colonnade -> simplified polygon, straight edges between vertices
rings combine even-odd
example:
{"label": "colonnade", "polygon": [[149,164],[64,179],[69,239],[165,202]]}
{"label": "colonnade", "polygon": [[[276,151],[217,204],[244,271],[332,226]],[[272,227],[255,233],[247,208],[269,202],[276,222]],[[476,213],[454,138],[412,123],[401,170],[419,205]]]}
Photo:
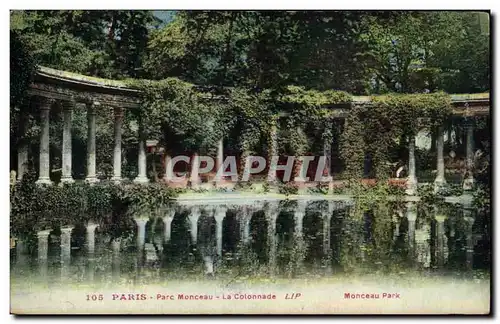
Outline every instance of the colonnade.
{"label": "colonnade", "polygon": [[[474,185],[473,167],[474,159],[474,124],[471,118],[465,118],[466,134],[466,162],[465,160],[466,175],[463,184],[463,190],[472,190]],[[436,169],[437,173],[434,182],[435,189],[436,191],[446,186],[447,183],[445,175],[444,146],[444,130],[443,125],[437,128],[436,139],[437,161]],[[415,137],[411,137],[409,143],[409,156],[408,171],[407,194],[416,196],[418,183],[416,175],[415,144]]]}
{"label": "colonnade", "polygon": [[[34,96],[39,104],[40,118],[40,138],[39,171],[38,184],[51,184],[50,175],[50,111],[56,104],[61,106],[63,115],[62,162],[62,170],[61,183],[70,183],[74,182],[72,174],[72,137],[71,133],[73,112],[76,105],[81,103],[86,106],[87,116],[87,155],[86,159],[87,173],[84,181],[91,183],[99,182],[97,175],[96,164],[96,111],[103,108],[98,101],[86,100],[59,100],[51,98]],[[113,160],[113,175],[111,180],[119,183],[122,179],[121,173],[122,155],[122,131],[123,125],[124,109],[120,107],[112,107],[114,111],[114,137]],[[134,181],[138,183],[145,183],[149,182],[146,172],[146,140],[143,130],[143,125],[139,123],[138,169],[138,173]],[[21,180],[23,176],[27,171],[28,153],[28,146],[24,143],[18,147],[18,166],[17,179]],[[26,119],[22,119],[20,129],[24,131],[25,127]]]}
{"label": "colonnade", "polygon": [[[40,138],[39,177],[36,183],[43,184],[50,184],[50,155],[49,151],[50,139],[50,112],[53,105],[57,104],[61,105],[63,114],[62,167],[61,183],[72,183],[74,180],[72,176],[72,148],[71,141],[72,114],[77,100],[60,100],[44,97],[37,97],[39,102],[40,116]],[[86,105],[88,126],[87,139],[87,155],[86,159],[87,171],[85,180],[90,183],[98,182],[96,168],[96,111],[103,108],[98,101],[79,101]],[[122,155],[122,134],[124,109],[120,107],[113,107],[114,113],[113,173],[111,180],[119,183],[122,179],[121,173]],[[473,122],[471,118],[466,118],[466,175],[463,186],[465,190],[472,190],[474,183],[473,169],[474,133]],[[444,130],[442,126],[437,129],[436,138],[437,162],[436,168],[437,172],[434,182],[436,190],[446,185],[444,157]],[[146,163],[146,140],[141,121],[139,121],[138,168],[137,176],[133,181],[137,183],[148,183]],[[415,136],[409,140],[409,155],[407,189],[407,194],[415,196],[418,182],[416,174],[415,147]],[[28,150],[26,143],[22,143],[18,148],[18,180],[22,179],[23,175],[27,170]],[[270,157],[278,155],[278,137],[279,131],[278,118],[276,118],[270,133],[269,148],[268,153]],[[323,144],[323,154],[326,158],[326,175],[325,179],[331,183],[331,143],[325,140]],[[197,170],[199,164],[195,154],[192,165],[190,183],[195,187],[201,182]],[[223,163],[224,157],[223,137],[217,143],[216,169],[218,170]],[[277,161],[270,161],[270,175],[268,179],[271,183],[276,180]],[[20,128],[24,130],[26,120],[22,118]],[[332,127],[333,121],[331,120],[325,123],[326,127]]]}

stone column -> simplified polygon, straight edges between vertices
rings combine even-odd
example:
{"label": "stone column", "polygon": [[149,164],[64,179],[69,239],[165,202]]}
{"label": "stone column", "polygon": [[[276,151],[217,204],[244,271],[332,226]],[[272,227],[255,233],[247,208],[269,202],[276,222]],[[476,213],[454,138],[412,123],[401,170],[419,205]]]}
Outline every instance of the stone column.
{"label": "stone column", "polygon": [[121,175],[122,153],[122,147],[121,149],[122,141],[122,130],[123,118],[124,114],[123,109],[119,107],[114,107],[114,140],[113,163],[113,177],[110,179],[115,182],[119,182],[122,180]]}
{"label": "stone column", "polygon": [[49,119],[50,109],[54,102],[53,99],[42,98],[40,109],[40,126],[41,130],[40,135],[40,146],[39,169],[39,177],[36,183],[39,184],[51,184],[50,177],[50,130]]}
{"label": "stone column", "polygon": [[417,191],[417,186],[418,184],[416,174],[415,148],[415,136],[411,135],[409,141],[409,173],[407,181],[407,186],[406,193],[409,195],[416,195]]}
{"label": "stone column", "polygon": [[97,103],[87,103],[87,119],[88,123],[87,142],[87,175],[85,181],[89,183],[93,183],[98,182],[96,174],[96,109],[99,104]]}
{"label": "stone column", "polygon": [[175,215],[176,212],[175,208],[170,209],[172,210],[167,211],[167,215],[163,218],[164,226],[165,226],[164,231],[164,244],[169,243],[171,238],[171,224]]}
{"label": "stone column", "polygon": [[223,221],[226,216],[226,208],[224,207],[216,207],[214,211],[214,216],[216,223],[216,245],[217,255],[222,258],[222,252],[223,230]]}
{"label": "stone column", "polygon": [[23,176],[28,170],[28,152],[29,144],[26,138],[26,132],[29,120],[29,116],[26,111],[21,111],[19,123],[19,129],[20,139],[18,143],[17,153],[18,157],[17,178],[18,182],[22,180]]}
{"label": "stone column", "polygon": [[199,173],[199,166],[200,162],[198,153],[194,153],[191,160],[191,164],[190,179],[191,188],[195,189],[199,187],[200,182]]}
{"label": "stone column", "polygon": [[328,141],[329,142],[325,141],[323,144],[323,154],[326,158],[326,168],[327,176],[329,187],[330,194],[333,190],[332,166],[332,162],[331,155],[332,155],[331,148],[332,143]]}
{"label": "stone column", "polygon": [[439,190],[441,188],[446,185],[445,173],[444,156],[444,134],[443,126],[438,127],[436,143],[437,157],[437,176],[434,182],[435,190]]}
{"label": "stone column", "polygon": [[438,267],[442,267],[444,264],[445,256],[444,248],[445,250],[445,241],[444,243],[445,237],[445,231],[444,222],[446,218],[446,216],[436,212],[435,218],[436,222],[436,231],[435,229],[436,237],[436,262]]}
{"label": "stone column", "polygon": [[473,178],[474,160],[473,152],[474,148],[474,126],[472,120],[467,120],[467,124],[466,127],[467,131],[466,142],[466,176],[464,180],[463,187],[464,190],[472,190],[474,186],[474,176]]}
{"label": "stone column", "polygon": [[141,120],[139,122],[139,142],[138,149],[139,147],[138,158],[138,174],[134,181],[136,183],[148,183],[149,181],[147,175],[147,171],[146,148],[146,135],[144,132],[144,126]]}
{"label": "stone column", "polygon": [[221,137],[218,142],[217,147],[217,151],[216,168],[216,172],[223,166],[224,158],[224,153],[223,138]]}
{"label": "stone column", "polygon": [[71,101],[66,101],[62,103],[63,109],[63,128],[62,151],[62,172],[61,183],[73,183],[74,181],[72,175],[72,137],[71,133],[72,123],[72,114],[74,103],[71,99]]}
{"label": "stone column", "polygon": [[[269,182],[275,182],[276,180],[276,173],[277,165],[278,161],[273,161],[272,157],[278,155],[278,119],[279,118],[275,117],[272,124],[269,135],[268,161],[269,165],[269,170],[268,174],[270,175]],[[277,163],[272,163],[272,162],[276,162]]]}
{"label": "stone column", "polygon": [[60,244],[61,252],[61,278],[66,279],[68,278],[70,272],[71,256],[71,233],[74,227],[66,227],[61,229],[61,239]]}
{"label": "stone column", "polygon": [[95,231],[98,226],[98,225],[93,223],[89,223],[86,227],[86,236],[87,250],[88,256],[93,257],[95,250]]}
{"label": "stone column", "polygon": [[[331,138],[324,138],[323,141],[323,154],[326,158],[326,167],[328,182],[328,187],[329,193],[333,193],[333,188],[332,167],[332,143],[330,139]],[[326,122],[326,128],[325,133],[331,134],[333,126],[333,121],[334,120],[330,119]]]}
{"label": "stone column", "polygon": [[198,220],[201,215],[201,211],[199,207],[193,207],[191,211],[191,214],[188,216],[191,224],[190,230],[192,242],[193,246],[197,244],[198,224]]}
{"label": "stone column", "polygon": [[48,268],[48,238],[51,231],[49,230],[45,230],[37,233],[38,243],[38,263],[40,274],[43,278],[47,276]]}
{"label": "stone column", "polygon": [[408,202],[407,205],[407,209],[408,231],[408,242],[410,257],[412,261],[414,261],[415,255],[415,233],[416,223],[417,213],[417,209],[414,202]]}
{"label": "stone column", "polygon": [[466,270],[472,270],[473,268],[474,246],[473,233],[473,225],[475,220],[472,216],[472,210],[468,209],[464,209],[464,219],[466,223]]}

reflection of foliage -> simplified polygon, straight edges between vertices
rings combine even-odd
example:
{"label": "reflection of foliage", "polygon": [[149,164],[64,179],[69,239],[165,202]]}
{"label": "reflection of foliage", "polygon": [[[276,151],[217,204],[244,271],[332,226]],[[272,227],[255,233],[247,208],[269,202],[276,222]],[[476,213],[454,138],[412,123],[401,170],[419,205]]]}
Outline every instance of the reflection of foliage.
{"label": "reflection of foliage", "polygon": [[30,173],[23,177],[23,181],[11,186],[11,223],[13,232],[23,235],[35,230],[66,225],[73,225],[93,221],[99,223],[106,223],[111,221],[107,218],[111,215],[113,223],[117,224],[123,222],[128,223],[123,219],[130,216],[133,211],[150,211],[159,206],[167,204],[169,199],[176,195],[172,189],[157,185],[144,186],[135,184],[118,186],[113,184],[99,184],[93,185],[76,183],[59,186],[39,186],[34,183],[34,174]]}
{"label": "reflection of foliage", "polygon": [[282,248],[278,250],[278,259],[282,259],[286,260],[284,267],[284,275],[290,278],[297,276],[300,272],[303,266],[303,261],[305,260],[308,247],[303,237],[294,233],[293,237],[289,241],[287,245]]}

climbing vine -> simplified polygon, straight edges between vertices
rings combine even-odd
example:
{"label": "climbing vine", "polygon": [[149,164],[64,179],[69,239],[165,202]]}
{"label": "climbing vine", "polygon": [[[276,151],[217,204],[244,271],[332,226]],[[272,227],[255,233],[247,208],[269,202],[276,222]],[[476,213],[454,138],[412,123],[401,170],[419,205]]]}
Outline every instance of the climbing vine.
{"label": "climbing vine", "polygon": [[433,130],[437,125],[442,125],[445,120],[451,116],[452,108],[450,96],[443,93],[434,93],[432,94],[397,94],[373,97],[369,104],[362,104],[353,106],[347,119],[342,137],[341,153],[346,163],[347,178],[352,179],[358,179],[365,176],[375,177],[379,179],[387,179],[390,175],[390,170],[387,163],[393,160],[389,154],[391,147],[396,147],[416,135],[419,130],[426,128]]}

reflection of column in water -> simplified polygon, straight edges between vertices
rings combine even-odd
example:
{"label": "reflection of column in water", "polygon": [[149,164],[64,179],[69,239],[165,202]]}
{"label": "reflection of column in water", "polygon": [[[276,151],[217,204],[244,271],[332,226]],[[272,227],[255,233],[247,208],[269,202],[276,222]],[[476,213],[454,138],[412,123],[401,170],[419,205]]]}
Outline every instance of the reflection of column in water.
{"label": "reflection of column in water", "polygon": [[61,278],[67,280],[70,275],[71,253],[71,232],[74,227],[67,227],[65,228],[61,228],[61,239],[60,243],[61,253]]}
{"label": "reflection of column in water", "polygon": [[96,265],[96,261],[94,257],[93,256],[88,258],[87,269],[87,280],[89,283],[93,283],[94,281]]}
{"label": "reflection of column in water", "polygon": [[278,206],[275,203],[269,206],[268,210],[266,210],[266,214],[268,222],[268,234],[269,254],[269,258],[268,258],[271,275],[274,275],[276,270],[277,264],[276,265],[277,257],[277,250],[276,227],[276,222],[279,212]]}
{"label": "reflection of column in water", "polygon": [[166,244],[170,242],[171,236],[171,225],[176,212],[176,211],[175,207],[172,207],[172,209],[167,211],[166,217],[165,215],[163,219],[164,225],[164,243]]}
{"label": "reflection of column in water", "polygon": [[114,280],[118,280],[120,276],[120,266],[121,260],[120,256],[121,248],[121,238],[117,237],[119,238],[115,238],[112,242],[112,275]]}
{"label": "reflection of column in water", "polygon": [[474,241],[473,236],[473,225],[475,220],[471,209],[464,209],[464,219],[466,227],[466,267],[468,270],[472,270],[473,268]]}
{"label": "reflection of column in water", "polygon": [[217,255],[221,258],[222,258],[222,254],[223,226],[223,221],[226,216],[226,208],[223,206],[219,206],[215,208],[214,212],[214,216],[216,223],[216,247]]}
{"label": "reflection of column in water", "polygon": [[27,255],[27,247],[25,242],[22,238],[18,238],[16,242],[16,265],[19,269],[23,269],[27,266],[28,262]]}
{"label": "reflection of column in water", "polygon": [[392,219],[394,227],[393,234],[393,241],[396,241],[400,234],[400,226],[402,214],[402,212],[401,211],[393,213],[393,215]]}
{"label": "reflection of column in water", "polygon": [[407,213],[406,213],[408,224],[408,248],[410,259],[413,263],[414,260],[415,254],[415,230],[417,214],[417,210],[414,202],[408,202],[407,205]]}
{"label": "reflection of column in water", "polygon": [[[297,249],[298,245],[302,245],[306,243],[304,242],[303,237],[303,218],[305,217],[307,205],[307,201],[298,201],[297,206],[294,212],[294,222],[295,226],[294,231],[294,239],[299,241],[294,243]],[[302,257],[302,253],[298,253],[300,254],[296,254],[300,257],[300,259],[296,260],[298,267],[301,268],[302,266],[303,261]]]}
{"label": "reflection of column in water", "polygon": [[38,243],[38,263],[40,275],[43,279],[47,277],[48,267],[48,239],[50,232],[50,230],[45,230],[37,233]]}
{"label": "reflection of column in water", "polygon": [[430,267],[431,258],[430,243],[430,239],[431,229],[429,224],[423,224],[422,228],[415,230],[415,238],[416,250],[417,262],[426,268]]}
{"label": "reflection of column in water", "polygon": [[192,207],[191,212],[188,217],[190,222],[190,230],[192,246],[197,244],[198,228],[198,220],[201,214],[201,211],[199,207]]}
{"label": "reflection of column in water", "polygon": [[331,270],[331,261],[332,257],[331,248],[331,229],[330,227],[332,215],[337,203],[333,201],[328,201],[327,207],[323,216],[323,251],[325,262],[326,262],[325,267],[326,272],[329,273]]}
{"label": "reflection of column in water", "polygon": [[436,224],[436,231],[435,229],[436,237],[436,264],[438,267],[442,267],[444,265],[446,256],[445,253],[445,233],[444,222],[446,218],[446,215],[441,214],[437,211],[435,216]]}
{"label": "reflection of column in water", "polygon": [[242,209],[242,214],[240,218],[241,223],[240,227],[242,232],[242,239],[244,244],[246,245],[251,243],[250,226],[250,222],[254,212],[256,212],[256,209],[251,206],[245,206],[243,210]]}
{"label": "reflection of column in water", "polygon": [[148,219],[146,218],[135,218],[135,220],[137,224],[137,263],[140,269],[143,265],[145,240],[146,230],[146,226]]}
{"label": "reflection of column in water", "polygon": [[89,223],[86,227],[86,237],[87,253],[89,257],[93,257],[95,250],[95,231],[98,226],[97,224]]}

